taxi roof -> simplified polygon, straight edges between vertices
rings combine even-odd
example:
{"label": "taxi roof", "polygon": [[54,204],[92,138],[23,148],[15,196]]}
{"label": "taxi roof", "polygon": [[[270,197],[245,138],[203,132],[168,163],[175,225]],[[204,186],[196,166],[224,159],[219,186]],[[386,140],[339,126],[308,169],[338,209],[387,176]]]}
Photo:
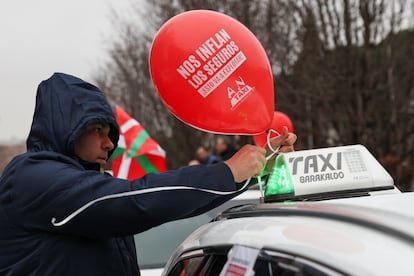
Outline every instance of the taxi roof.
{"label": "taxi roof", "polygon": [[[381,195],[361,198],[337,199],[317,202],[269,203],[254,205],[248,205],[232,208],[221,215],[214,221],[200,228],[187,238],[179,248],[181,252],[196,248],[206,248],[214,246],[230,246],[238,244],[261,249],[268,249],[286,253],[297,252],[308,258],[324,260],[329,263],[333,263],[341,270],[351,274],[367,274],[381,275],[396,273],[395,266],[398,272],[406,275],[414,273],[414,267],[408,266],[406,261],[414,257],[414,235],[412,231],[414,224],[414,193]],[[402,257],[395,258],[397,254]]]}

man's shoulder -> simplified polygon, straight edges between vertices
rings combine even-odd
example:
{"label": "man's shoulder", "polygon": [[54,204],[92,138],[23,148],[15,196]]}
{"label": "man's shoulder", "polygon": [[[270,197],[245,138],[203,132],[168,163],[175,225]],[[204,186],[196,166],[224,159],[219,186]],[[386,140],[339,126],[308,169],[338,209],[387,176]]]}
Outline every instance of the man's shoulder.
{"label": "man's shoulder", "polygon": [[43,167],[49,171],[55,167],[64,166],[68,165],[81,168],[81,165],[74,159],[64,155],[51,151],[44,151],[32,152],[28,151],[13,158],[5,168],[2,175],[6,175],[10,173],[17,173],[21,174],[27,171],[31,168],[35,170],[40,170],[37,172],[41,173]]}

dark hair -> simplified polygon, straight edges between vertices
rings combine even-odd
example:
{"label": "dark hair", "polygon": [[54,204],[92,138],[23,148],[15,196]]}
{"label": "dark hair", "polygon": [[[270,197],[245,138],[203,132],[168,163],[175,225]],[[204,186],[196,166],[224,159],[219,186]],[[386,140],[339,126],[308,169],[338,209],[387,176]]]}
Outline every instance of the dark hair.
{"label": "dark hair", "polygon": [[222,139],[223,142],[228,145],[232,144],[232,140],[231,140],[230,136],[223,135],[219,135],[218,137],[217,135],[216,142],[218,139]]}

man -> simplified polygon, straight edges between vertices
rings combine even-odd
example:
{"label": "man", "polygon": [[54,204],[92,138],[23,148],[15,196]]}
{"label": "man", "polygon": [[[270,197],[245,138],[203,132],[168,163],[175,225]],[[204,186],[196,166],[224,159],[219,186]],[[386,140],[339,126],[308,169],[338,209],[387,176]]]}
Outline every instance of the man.
{"label": "man", "polygon": [[215,152],[216,156],[218,156],[220,160],[224,161],[227,160],[233,156],[237,151],[233,144],[232,144],[230,139],[228,136],[220,135],[216,137],[215,144]]}
{"label": "man", "polygon": [[213,164],[218,162],[216,156],[208,152],[206,148],[202,146],[199,146],[196,151],[196,160],[199,161],[200,164]]}
{"label": "man", "polygon": [[[191,166],[159,174],[149,174],[144,177],[131,181],[115,178],[102,172],[106,162],[117,145],[119,133],[114,114],[104,95],[98,88],[71,75],[57,73],[39,85],[32,125],[27,141],[27,152],[14,158],[6,168],[0,180],[0,275],[139,275],[134,242],[132,235],[166,222],[200,214],[232,198],[236,193],[221,195],[193,189],[198,188],[229,192],[237,190],[236,183],[258,174],[265,161],[265,150],[254,146],[244,147],[228,161],[206,166]],[[174,189],[102,200],[109,196],[150,188],[184,186],[193,190]],[[276,144],[283,143],[289,149],[297,138],[292,134],[285,133]]]}

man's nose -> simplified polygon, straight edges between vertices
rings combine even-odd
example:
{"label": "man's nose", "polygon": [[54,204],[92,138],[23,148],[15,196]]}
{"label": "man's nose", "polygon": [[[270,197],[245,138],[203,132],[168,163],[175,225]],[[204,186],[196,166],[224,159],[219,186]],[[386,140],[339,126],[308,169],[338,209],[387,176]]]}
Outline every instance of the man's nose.
{"label": "man's nose", "polygon": [[108,135],[105,135],[105,137],[103,143],[103,147],[107,150],[109,151],[114,149],[114,145],[112,141],[111,140]]}

